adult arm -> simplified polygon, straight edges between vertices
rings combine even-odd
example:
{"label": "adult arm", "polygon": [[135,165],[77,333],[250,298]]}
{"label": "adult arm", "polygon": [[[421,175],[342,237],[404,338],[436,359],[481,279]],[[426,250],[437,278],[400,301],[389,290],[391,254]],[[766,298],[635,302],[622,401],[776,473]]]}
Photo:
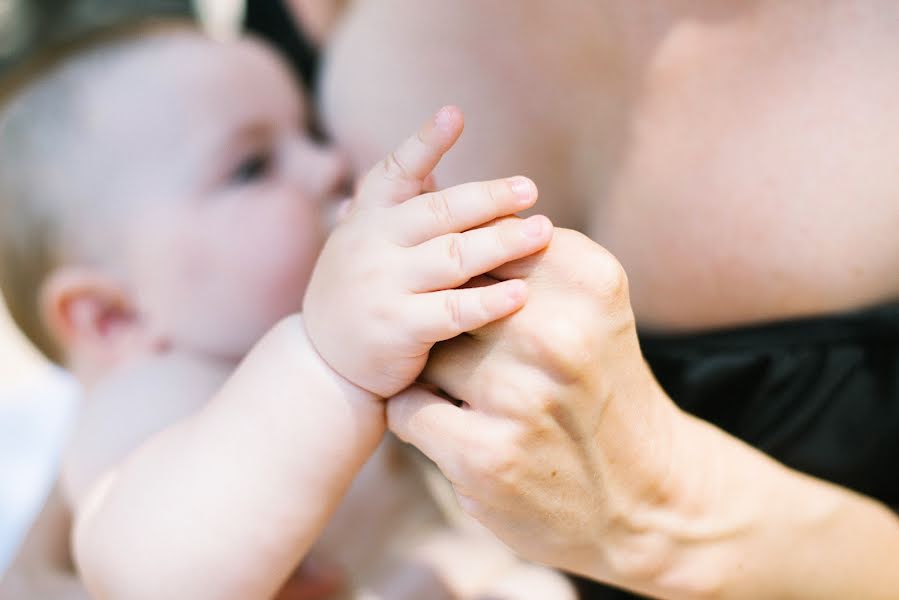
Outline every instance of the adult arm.
{"label": "adult arm", "polygon": [[529,283],[529,303],[512,317],[434,348],[424,379],[464,403],[461,407],[418,386],[388,402],[388,427],[429,455],[452,481],[463,508],[527,558],[650,595],[667,598],[800,598],[895,597],[899,588],[899,519],[883,505],[853,492],[792,471],[723,432],[680,411],[658,386],[640,352],[624,272],[613,257],[581,234],[558,229],[546,253],[496,270],[496,278],[519,277]]}

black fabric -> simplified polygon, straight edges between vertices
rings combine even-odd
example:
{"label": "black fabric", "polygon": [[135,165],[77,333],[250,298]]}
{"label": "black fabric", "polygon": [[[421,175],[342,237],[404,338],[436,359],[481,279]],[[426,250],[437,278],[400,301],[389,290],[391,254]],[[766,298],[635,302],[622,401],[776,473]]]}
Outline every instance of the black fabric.
{"label": "black fabric", "polygon": [[264,38],[281,51],[292,66],[299,79],[310,92],[314,92],[317,79],[319,60],[318,50],[296,25],[294,18],[282,0],[248,0],[245,17],[245,27],[247,31],[252,32]]}
{"label": "black fabric", "polygon": [[[843,315],[805,319],[696,335],[641,336],[641,347],[655,375],[670,397],[685,410],[724,429],[793,468],[872,496],[895,508],[899,504],[899,312],[899,303]],[[579,580],[582,599],[632,598],[636,596]]]}

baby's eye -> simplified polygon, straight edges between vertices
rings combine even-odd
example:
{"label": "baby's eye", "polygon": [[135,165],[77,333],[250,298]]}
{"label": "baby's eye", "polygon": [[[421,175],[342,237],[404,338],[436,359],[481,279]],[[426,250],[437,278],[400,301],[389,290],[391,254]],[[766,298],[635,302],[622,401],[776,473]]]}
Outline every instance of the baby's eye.
{"label": "baby's eye", "polygon": [[231,183],[237,185],[241,185],[254,182],[263,177],[270,171],[272,164],[272,157],[269,153],[263,152],[258,152],[248,157],[235,169],[230,178]]}

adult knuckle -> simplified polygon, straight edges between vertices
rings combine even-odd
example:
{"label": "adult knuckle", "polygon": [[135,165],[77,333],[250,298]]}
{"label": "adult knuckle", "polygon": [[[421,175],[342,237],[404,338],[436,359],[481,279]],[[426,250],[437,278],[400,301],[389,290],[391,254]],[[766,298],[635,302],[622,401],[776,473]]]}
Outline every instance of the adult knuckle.
{"label": "adult knuckle", "polygon": [[627,274],[620,262],[609,254],[608,258],[605,262],[604,278],[605,282],[604,290],[606,299],[614,306],[619,306],[628,302],[629,294],[629,286]]}
{"label": "adult knuckle", "polygon": [[595,245],[579,264],[579,275],[578,279],[582,285],[594,291],[606,306],[617,307],[629,301],[629,286],[627,274],[620,262],[609,252]]}
{"label": "adult knuckle", "polygon": [[477,387],[481,395],[491,403],[495,403],[504,398],[515,396],[515,391],[512,384],[507,377],[497,370],[491,369],[482,369],[475,375]]}
{"label": "adult knuckle", "polygon": [[542,360],[553,369],[557,375],[567,379],[575,378],[586,365],[591,354],[595,349],[589,329],[577,320],[568,318],[564,315],[559,315],[543,322],[540,333],[531,336],[533,345]]}
{"label": "adult knuckle", "polygon": [[485,478],[493,482],[496,487],[512,487],[517,479],[518,463],[514,447],[507,443],[494,442],[489,450],[482,453],[477,468],[478,472]]}
{"label": "adult knuckle", "polygon": [[564,410],[563,395],[556,390],[556,392],[540,391],[534,392],[528,396],[527,401],[531,418],[529,422],[529,430],[531,434],[541,434],[546,431],[545,419],[555,420]]}
{"label": "adult knuckle", "polygon": [[[628,280],[626,272],[620,262],[610,252],[579,232],[557,228],[553,243],[553,250],[549,259],[560,268],[566,269],[575,285],[589,290],[599,295],[603,300],[618,301],[628,300]],[[576,261],[572,261],[571,256],[579,257]]]}
{"label": "adult knuckle", "polygon": [[534,319],[516,319],[514,324],[513,333],[521,342],[524,348],[533,348],[541,346],[544,343],[545,331],[542,320]]}

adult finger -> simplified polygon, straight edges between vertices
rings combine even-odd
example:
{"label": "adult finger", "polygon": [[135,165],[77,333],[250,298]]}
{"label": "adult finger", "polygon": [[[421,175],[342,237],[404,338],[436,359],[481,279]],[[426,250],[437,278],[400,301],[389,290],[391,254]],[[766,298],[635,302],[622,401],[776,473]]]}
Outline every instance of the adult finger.
{"label": "adult finger", "polygon": [[452,339],[438,343],[431,349],[427,364],[419,379],[422,383],[441,389],[450,396],[468,404],[476,410],[490,412],[489,407],[483,406],[478,395],[480,380],[480,369],[490,348],[479,340],[467,335],[461,335]]}
{"label": "adult finger", "polygon": [[541,214],[525,219],[506,219],[492,226],[441,236],[408,250],[411,255],[408,268],[404,269],[410,291],[418,293],[455,288],[478,276],[509,262],[534,253],[545,247],[550,241],[553,231],[551,222]]}
{"label": "adult finger", "polygon": [[536,202],[538,194],[535,184],[525,176],[490,181],[467,183],[416,197],[393,209],[389,225],[396,242],[406,246],[413,246],[441,235],[462,232],[531,207]]}
{"label": "adult finger", "polygon": [[446,152],[452,147],[461,134],[464,125],[462,112],[454,106],[445,106],[436,113],[433,118],[369,171],[360,182],[354,202],[354,208],[363,208],[375,206],[390,206],[407,200],[420,194],[427,184],[428,177]]}
{"label": "adult finger", "polygon": [[416,447],[436,464],[443,474],[453,483],[464,475],[463,470],[465,463],[463,459],[464,449],[477,445],[479,435],[483,435],[484,426],[477,421],[481,416],[460,407],[422,386],[413,385],[387,401],[386,407],[388,428],[403,441]]}

